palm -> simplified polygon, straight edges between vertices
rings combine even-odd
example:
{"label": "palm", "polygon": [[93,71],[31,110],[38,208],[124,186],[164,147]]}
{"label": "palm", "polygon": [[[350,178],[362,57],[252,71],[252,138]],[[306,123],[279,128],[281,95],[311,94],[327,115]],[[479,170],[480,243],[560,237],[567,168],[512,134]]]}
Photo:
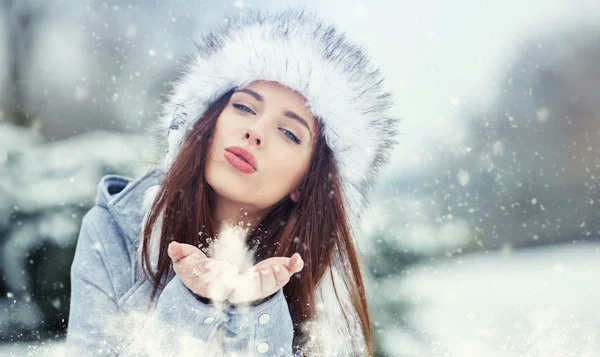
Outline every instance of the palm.
{"label": "palm", "polygon": [[274,257],[266,259],[254,265],[251,270],[257,270],[269,268],[278,265],[283,265],[289,268],[294,266],[300,259],[300,255],[296,253],[291,258],[283,257]]}
{"label": "palm", "polygon": [[302,270],[303,264],[299,254],[295,253],[291,258],[283,257],[274,257],[266,259],[258,263],[239,279],[228,300],[233,303],[246,302],[258,300],[262,299],[273,294],[288,283],[292,275]]}
{"label": "palm", "polygon": [[215,300],[226,300],[234,287],[223,282],[230,282],[239,276],[239,269],[234,265],[226,261],[217,259],[209,258],[198,248],[187,244],[178,244],[172,243],[169,247],[169,254],[173,261],[173,269],[185,286],[192,290],[195,294]]}
{"label": "palm", "polygon": [[228,300],[232,303],[248,302],[262,299],[273,294],[288,283],[292,275],[302,270],[303,262],[299,254],[295,253],[291,258],[283,257],[274,257],[263,260],[252,267],[247,273],[240,275],[237,267],[230,263],[219,259],[209,258],[196,247],[186,244],[180,244],[173,242],[169,247],[169,254],[173,262],[173,268],[183,283],[191,290],[197,294],[215,300]]}

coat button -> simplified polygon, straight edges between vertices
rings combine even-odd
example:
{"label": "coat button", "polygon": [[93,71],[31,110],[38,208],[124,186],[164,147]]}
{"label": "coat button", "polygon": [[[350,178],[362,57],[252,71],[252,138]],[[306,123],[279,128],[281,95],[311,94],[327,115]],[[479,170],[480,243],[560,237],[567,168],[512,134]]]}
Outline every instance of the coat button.
{"label": "coat button", "polygon": [[258,352],[262,354],[266,353],[268,351],[269,347],[269,345],[265,342],[261,342],[263,343],[258,344],[257,349]]}
{"label": "coat button", "polygon": [[265,313],[259,316],[258,322],[262,325],[263,325],[267,324],[270,319],[270,318],[269,314]]}
{"label": "coat button", "polygon": [[211,324],[216,320],[215,317],[210,316],[205,319],[203,323],[206,325],[210,325]]}

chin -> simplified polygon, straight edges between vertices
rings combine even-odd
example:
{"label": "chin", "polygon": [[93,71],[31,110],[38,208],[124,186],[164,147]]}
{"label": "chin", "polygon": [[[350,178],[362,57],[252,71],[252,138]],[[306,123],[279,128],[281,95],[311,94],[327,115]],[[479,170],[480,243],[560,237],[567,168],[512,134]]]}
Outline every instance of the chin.
{"label": "chin", "polygon": [[253,208],[254,210],[255,203],[252,197],[249,197],[248,192],[249,190],[240,185],[240,183],[232,180],[218,179],[214,181],[206,179],[213,192],[217,199],[222,199],[234,203],[239,204],[239,206],[248,209]]}
{"label": "chin", "polygon": [[235,203],[249,212],[256,211],[261,211],[273,206],[280,202],[274,197],[266,197],[273,196],[273,192],[260,195],[254,181],[249,179],[247,175],[229,171],[223,167],[213,167],[206,174],[206,178],[207,182],[214,192],[216,196],[227,201]]}

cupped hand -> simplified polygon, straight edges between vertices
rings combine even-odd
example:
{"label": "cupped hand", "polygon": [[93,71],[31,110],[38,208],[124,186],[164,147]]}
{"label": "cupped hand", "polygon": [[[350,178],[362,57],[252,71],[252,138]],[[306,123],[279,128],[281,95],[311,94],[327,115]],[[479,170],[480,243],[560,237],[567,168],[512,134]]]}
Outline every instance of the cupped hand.
{"label": "cupped hand", "polygon": [[295,253],[291,258],[283,257],[275,257],[269,258],[258,263],[239,279],[236,285],[227,300],[232,303],[240,303],[251,302],[265,298],[273,294],[288,283],[292,275],[299,272],[303,269],[304,264],[299,254]]}
{"label": "cupped hand", "polygon": [[227,300],[232,303],[243,303],[257,301],[272,295],[288,283],[292,275],[303,270],[304,263],[297,252],[291,258],[283,257],[272,257],[258,263],[246,273],[240,276],[238,267],[224,260],[207,257],[200,249],[192,245],[175,242],[171,242],[168,248],[168,253],[173,262],[173,269],[185,286],[198,295],[217,301]]}
{"label": "cupped hand", "polygon": [[192,245],[175,242],[171,242],[168,247],[168,254],[173,263],[173,269],[185,286],[196,294],[209,299],[217,301],[223,301],[227,299],[231,293],[239,278],[239,269],[235,265],[220,259],[209,258],[198,248]]}

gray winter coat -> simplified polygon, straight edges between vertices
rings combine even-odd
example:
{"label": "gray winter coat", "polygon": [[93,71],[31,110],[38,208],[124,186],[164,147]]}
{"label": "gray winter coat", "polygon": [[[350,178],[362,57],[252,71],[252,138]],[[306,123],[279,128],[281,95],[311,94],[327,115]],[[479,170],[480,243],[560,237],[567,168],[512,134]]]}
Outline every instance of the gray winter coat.
{"label": "gray winter coat", "polygon": [[216,306],[200,302],[190,293],[177,276],[172,277],[162,291],[158,290],[156,304],[152,305],[151,311],[146,314],[152,287],[151,281],[141,277],[141,268],[136,257],[136,238],[141,231],[143,195],[146,189],[158,184],[163,175],[161,170],[154,170],[137,180],[111,174],[102,178],[98,186],[95,206],[84,216],[74,259],[71,269],[71,300],[67,339],[68,356],[216,356],[220,355],[279,356],[292,356],[293,324],[282,289],[272,298],[258,306],[224,310],[220,310]]}

